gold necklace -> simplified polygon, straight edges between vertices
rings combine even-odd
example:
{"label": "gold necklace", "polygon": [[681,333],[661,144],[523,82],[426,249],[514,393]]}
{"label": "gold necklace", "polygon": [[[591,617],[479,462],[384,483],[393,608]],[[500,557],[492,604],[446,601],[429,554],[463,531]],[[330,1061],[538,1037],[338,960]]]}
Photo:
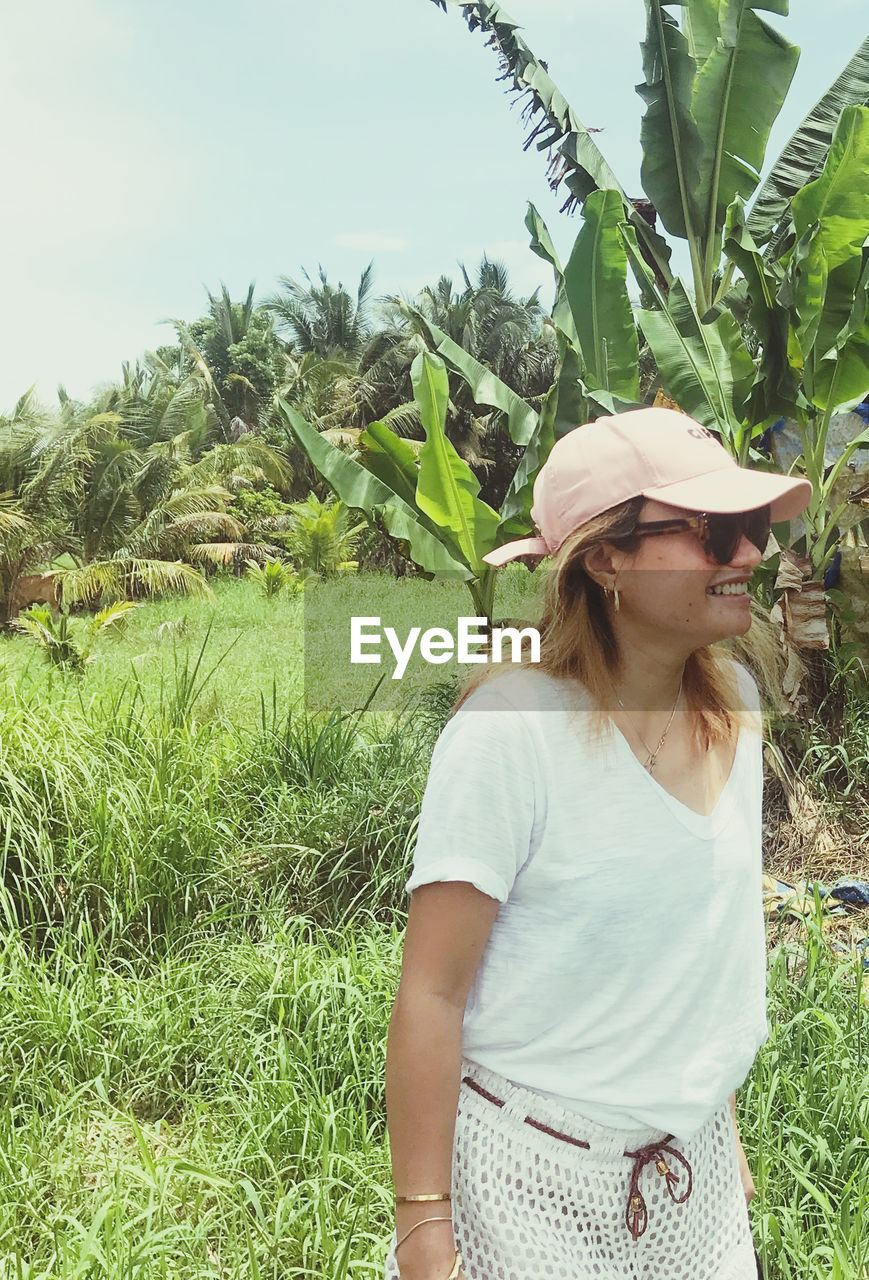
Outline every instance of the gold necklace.
{"label": "gold necklace", "polygon": [[680,681],[680,687],[667,725],[654,751],[650,749],[639,733],[632,719],[628,713],[621,699],[617,694],[617,701],[625,713],[631,725],[645,749],[649,754],[644,766],[651,774],[657,762],[657,758],[673,720],[682,690],[683,677]]}

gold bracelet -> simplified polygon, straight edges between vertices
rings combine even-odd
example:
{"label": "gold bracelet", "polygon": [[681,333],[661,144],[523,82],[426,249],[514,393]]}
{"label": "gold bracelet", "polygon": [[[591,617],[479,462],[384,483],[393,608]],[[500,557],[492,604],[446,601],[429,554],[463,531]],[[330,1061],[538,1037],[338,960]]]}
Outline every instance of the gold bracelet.
{"label": "gold bracelet", "polygon": [[451,1200],[451,1193],[436,1194],[427,1194],[407,1196],[395,1196],[394,1199],[396,1204],[411,1202],[425,1202],[443,1200]]}
{"label": "gold bracelet", "polygon": [[[456,1249],[453,1265],[449,1274],[444,1280],[459,1280],[460,1275],[463,1276],[463,1261],[460,1252]],[[418,1226],[423,1225],[424,1222],[439,1221],[451,1221],[451,1218],[434,1218],[423,1220],[408,1231],[397,1244],[393,1247],[393,1254],[395,1255],[399,1246],[411,1233]]]}

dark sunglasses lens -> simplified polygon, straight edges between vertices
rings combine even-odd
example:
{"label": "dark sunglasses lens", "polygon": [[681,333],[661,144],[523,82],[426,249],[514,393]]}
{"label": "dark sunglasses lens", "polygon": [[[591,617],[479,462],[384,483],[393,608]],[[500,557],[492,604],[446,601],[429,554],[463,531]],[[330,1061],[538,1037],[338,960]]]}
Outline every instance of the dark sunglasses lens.
{"label": "dark sunglasses lens", "polygon": [[771,524],[769,516],[769,506],[746,512],[721,514],[709,514],[707,518],[708,536],[708,550],[721,565],[729,564],[736,552],[743,533],[761,551],[765,550],[769,537]]}
{"label": "dark sunglasses lens", "polygon": [[745,534],[761,552],[765,551],[770,535],[771,530],[770,507],[766,506],[753,511],[746,513]]}

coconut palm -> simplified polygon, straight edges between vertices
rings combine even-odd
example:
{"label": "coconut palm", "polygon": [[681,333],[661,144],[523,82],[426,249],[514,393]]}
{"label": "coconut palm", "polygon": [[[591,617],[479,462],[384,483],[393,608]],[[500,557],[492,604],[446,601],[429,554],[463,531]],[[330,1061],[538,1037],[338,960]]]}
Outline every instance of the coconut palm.
{"label": "coconut palm", "polygon": [[189,324],[179,320],[172,320],[178,339],[178,347],[161,348],[157,354],[166,372],[173,372],[179,384],[188,377],[196,379],[212,415],[209,424],[209,438],[226,443],[238,440],[242,435],[261,432],[271,419],[273,394],[285,379],[285,349],[275,333],[272,317],[263,309],[253,307],[254,284],[250,283],[244,302],[234,303],[224,284],[218,297],[206,290],[209,303],[209,315]]}
{"label": "coconut palm", "polygon": [[373,262],[361,273],[355,300],[341,282],[336,287],[330,284],[322,267],[318,270],[319,285],[313,282],[307,272],[303,270],[307,286],[285,276],[278,277],[282,292],[273,294],[262,303],[263,310],[272,313],[279,328],[288,334],[294,347],[302,354],[310,353],[324,360],[344,359],[353,362],[361,353],[371,331],[370,302]]}
{"label": "coconut palm", "polygon": [[139,606],[129,601],[122,601],[102,609],[91,618],[74,623],[66,613],[56,618],[49,607],[34,607],[13,621],[12,627],[38,645],[46,661],[65,673],[80,675],[91,660],[91,649],[98,636],[108,631],[119,632],[130,612]]}
{"label": "coconut palm", "polygon": [[[263,553],[246,541],[244,527],[228,511],[236,486],[266,479],[284,487],[290,477],[283,458],[261,439],[248,435],[235,444],[222,444],[197,457],[192,456],[190,430],[141,448],[126,434],[128,426],[120,412],[92,412],[64,397],[56,421],[31,430],[28,437],[7,427],[5,455],[0,432],[0,467],[15,475],[23,519],[38,511],[38,529],[18,538],[27,542],[27,563],[48,561],[62,552],[71,558],[76,568],[56,571],[65,602],[151,593],[175,588],[202,595],[212,594],[202,576],[183,560],[205,557],[195,549],[218,543],[224,558]],[[15,579],[26,569],[10,548],[0,568],[6,600],[10,598]],[[26,443],[21,461],[14,462],[13,443],[20,451]]]}

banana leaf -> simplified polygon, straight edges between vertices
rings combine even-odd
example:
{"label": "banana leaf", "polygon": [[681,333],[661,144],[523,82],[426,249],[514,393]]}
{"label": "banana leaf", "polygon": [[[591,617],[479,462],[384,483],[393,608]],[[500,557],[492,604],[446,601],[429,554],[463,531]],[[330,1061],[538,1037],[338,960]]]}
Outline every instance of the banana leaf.
{"label": "banana leaf", "polygon": [[539,257],[550,264],[553,270],[556,288],[556,297],[552,313],[552,321],[556,328],[562,331],[575,347],[579,348],[579,340],[570,307],[565,294],[563,270],[548,229],[534,205],[529,203],[524,225],[531,234],[530,249]]}
{"label": "banana leaf", "polygon": [[666,0],[645,0],[647,15],[646,38],[642,45],[645,82],[636,87],[646,105],[641,128],[642,157],[641,184],[669,232],[689,241],[693,262],[702,225],[700,209],[696,199],[701,180],[699,161],[702,149],[700,134],[691,114],[691,99],[695,70],[687,40],[675,20],[665,9]]}
{"label": "banana leaf", "polygon": [[828,274],[827,289],[815,344],[821,358],[836,347],[838,337],[848,324],[863,267],[862,250],[869,234],[869,107],[849,106],[842,112],[820,177],[801,190],[794,198],[791,206],[795,232],[798,238],[806,234],[813,223],[819,223],[815,238],[826,259]]}
{"label": "banana leaf", "polygon": [[808,227],[794,246],[778,296],[791,309],[794,320],[789,347],[791,361],[796,368],[803,369],[815,345],[825,302],[829,273],[828,263],[820,233],[820,224],[816,222]]}
{"label": "banana leaf", "polygon": [[586,201],[583,225],[564,271],[564,288],[578,337],[587,381],[628,400],[637,400],[639,396],[639,343],[626,283],[627,256],[619,228],[623,218],[623,205],[616,192],[593,192]]}
{"label": "banana leaf", "polygon": [[361,464],[330,444],[283,399],[278,397],[277,406],[313,465],[347,506],[364,511],[369,518],[380,517],[391,535],[408,543],[411,558],[426,571],[444,577],[468,581],[474,576],[470,568],[461,562],[460,552],[451,539],[434,535],[424,526],[415,510],[377,477],[365,469]]}
{"label": "banana leaf", "polygon": [[495,0],[431,0],[445,12],[448,4],[459,7],[471,32],[479,29],[490,36],[490,43],[498,50],[502,80],[510,80],[514,91],[528,94],[530,99],[523,114],[529,119],[537,118],[526,141],[525,150],[534,143],[540,151],[558,150],[549,165],[549,186],[555,191],[564,183],[570,193],[561,211],[566,212],[583,205],[591,192],[598,189],[617,190],[623,201],[625,213],[666,284],[672,278],[669,266],[670,246],[642,216],[621,186],[589,132],[550,77],[546,66],[517,34],[520,27]]}
{"label": "banana leaf", "polygon": [[506,415],[508,433],[515,444],[525,446],[533,434],[537,421],[537,412],[484,365],[476,360],[437,326],[427,319],[418,309],[408,305],[407,309],[429,335],[429,339],[439,355],[462,376],[470,388],[476,403],[498,409]]}
{"label": "banana leaf", "polygon": [[440,528],[447,530],[476,576],[482,575],[487,569],[481,557],[492,549],[499,522],[498,514],[478,497],[480,482],[446,436],[445,425],[449,395],[449,380],[444,362],[431,352],[423,351],[415,358],[411,370],[411,379],[427,439],[420,452],[416,494],[416,506]]}
{"label": "banana leaf", "polygon": [[527,536],[532,532],[533,524],[530,513],[533,497],[533,485],[537,474],[548,456],[556,437],[554,429],[559,397],[559,383],[556,382],[545,397],[534,433],[526,448],[513,476],[501,507],[500,520],[496,533],[495,544],[499,546],[513,539]]}
{"label": "banana leaf", "polygon": [[777,263],[767,264],[746,227],[744,208],[741,198],[737,197],[728,211],[724,235],[724,252],[728,260],[736,265],[742,273],[748,296],[748,304],[745,317],[760,339],[761,353],[756,376],[747,403],[749,421],[754,425],[773,417],[778,418],[792,412],[799,388],[797,378],[788,358],[789,315],[787,310],[778,299],[783,273]]}
{"label": "banana leaf", "polygon": [[847,65],[788,141],[755,199],[747,222],[749,233],[761,248],[776,235],[776,227],[783,222],[789,223],[788,205],[793,196],[817,177],[823,167],[836,124],[843,109],[850,105],[869,105],[869,36],[861,44]]}
{"label": "banana leaf", "polygon": [[676,0],[646,0],[647,30],[643,50],[645,83],[637,87],[646,104],[641,133],[643,149],[642,183],[668,230],[688,241],[698,305],[703,314],[712,304],[713,277],[720,258],[722,232],[728,207],[736,196],[749,197],[757,188],[770,129],[781,109],[796,67],[800,51],[754,12],[758,8],[787,13],[787,0],[730,0],[717,5],[710,0],[677,0],[684,16],[684,30],[667,10]]}
{"label": "banana leaf", "polygon": [[723,443],[738,455],[745,429],[741,422],[741,410],[756,371],[736,321],[725,311],[712,323],[701,323],[693,302],[682,281],[677,279],[671,287],[667,309],[663,311],[638,310],[639,323],[655,358],[666,393],[688,414],[720,434]]}
{"label": "banana leaf", "polygon": [[746,200],[757,188],[771,127],[779,114],[790,87],[799,58],[799,50],[752,10],[769,7],[744,0],[731,0],[722,10],[720,37],[707,58],[698,68],[692,96],[691,113],[698,130],[703,151],[700,172],[701,181],[696,197],[702,220],[700,230],[705,242],[707,274],[710,278],[720,256],[718,237],[725,222],[727,209],[738,195]]}
{"label": "banana leaf", "polygon": [[366,469],[380,479],[410,506],[414,507],[418,471],[417,456],[412,448],[381,422],[373,422],[359,434],[358,443],[361,459]]}

